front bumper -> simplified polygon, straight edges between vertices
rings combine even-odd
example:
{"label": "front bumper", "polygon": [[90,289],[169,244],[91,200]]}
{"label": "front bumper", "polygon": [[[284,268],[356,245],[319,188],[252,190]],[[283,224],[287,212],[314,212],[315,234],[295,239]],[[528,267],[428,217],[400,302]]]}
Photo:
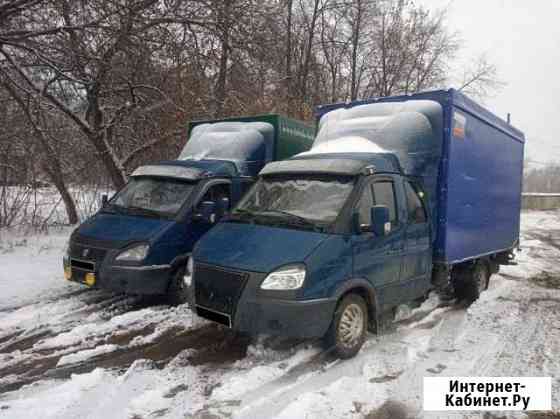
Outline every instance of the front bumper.
{"label": "front bumper", "polygon": [[104,289],[119,293],[138,295],[158,295],[165,294],[168,289],[172,269],[170,265],[142,266],[116,266],[111,263],[119,250],[103,249],[88,246],[90,258],[83,257],[80,252],[87,246],[78,243],[72,243],[71,253],[63,258],[64,273],[67,280],[83,284],[91,288]]}
{"label": "front bumper", "polygon": [[[95,272],[71,268],[69,262],[64,261],[64,268],[66,272],[70,268],[70,275],[65,275],[67,280],[89,286],[90,288],[105,289],[115,292],[137,295],[160,295],[166,293],[169,285],[169,281],[171,273],[171,269],[170,265],[142,267],[125,267],[115,266]],[[93,284],[89,283],[85,277],[89,274],[94,274],[95,280]]]}
{"label": "front bumper", "polygon": [[252,334],[260,333],[269,334],[275,334],[298,338],[311,338],[322,337],[326,332],[332,320],[336,302],[328,299],[284,301],[263,298],[253,301],[240,301],[233,325],[234,329]]}
{"label": "front bumper", "polygon": [[116,292],[141,295],[160,295],[166,293],[169,285],[169,280],[171,273],[171,267],[168,265],[160,266],[135,267],[113,266],[103,270],[100,274],[99,281],[95,284],[100,288],[107,289]]}
{"label": "front bumper", "polygon": [[[235,330],[252,334],[264,333],[299,338],[309,338],[322,337],[326,332],[332,320],[337,301],[328,298],[310,300],[298,299],[294,292],[274,292],[261,290],[260,286],[266,275],[261,273],[247,272],[234,272],[221,268],[214,269],[206,264],[205,269],[199,269],[195,266],[194,280],[196,313],[200,316],[225,325]],[[235,281],[237,276],[242,282],[238,290],[230,286],[218,285],[213,286],[212,281]],[[231,294],[226,296],[219,294],[232,290]],[[226,272],[224,277],[220,277],[220,272]],[[205,275],[199,273],[204,271]]]}

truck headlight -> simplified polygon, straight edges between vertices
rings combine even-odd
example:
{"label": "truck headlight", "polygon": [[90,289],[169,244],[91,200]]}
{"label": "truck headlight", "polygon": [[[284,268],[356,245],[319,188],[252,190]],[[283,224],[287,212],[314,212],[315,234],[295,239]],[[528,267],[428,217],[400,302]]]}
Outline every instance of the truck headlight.
{"label": "truck headlight", "polygon": [[286,265],[269,274],[262,283],[260,288],[266,290],[292,290],[301,288],[305,279],[306,271],[305,265],[301,264],[293,264],[289,265]]}
{"label": "truck headlight", "polygon": [[116,258],[116,260],[121,261],[137,261],[135,262],[142,261],[146,257],[149,250],[149,244],[141,244],[136,246],[129,248],[121,252]]}
{"label": "truck headlight", "polygon": [[194,262],[192,257],[191,255],[188,259],[185,270],[183,278],[184,283],[186,287],[191,287],[192,283],[192,277],[194,266]]}

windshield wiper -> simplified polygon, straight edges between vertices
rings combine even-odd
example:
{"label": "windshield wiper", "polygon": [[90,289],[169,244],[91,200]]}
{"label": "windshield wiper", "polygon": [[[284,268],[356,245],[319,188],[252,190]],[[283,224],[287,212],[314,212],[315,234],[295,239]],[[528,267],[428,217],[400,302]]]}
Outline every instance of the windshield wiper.
{"label": "windshield wiper", "polygon": [[255,213],[255,212],[245,209],[241,208],[237,208],[231,213],[234,215],[254,215]]}
{"label": "windshield wiper", "polygon": [[284,220],[287,221],[286,217],[291,220],[290,224],[294,224],[295,225],[311,227],[315,231],[319,231],[319,232],[323,231],[323,227],[312,221],[306,218],[292,213],[287,211],[272,209],[264,211],[260,211],[256,214],[261,215],[276,214],[281,215]]}
{"label": "windshield wiper", "polygon": [[232,220],[248,220],[246,219],[252,220],[255,214],[255,212],[246,209],[240,208],[241,209],[236,209],[228,214],[227,219]]}
{"label": "windshield wiper", "polygon": [[105,207],[101,208],[101,212],[106,212],[114,214],[125,214],[126,212],[125,208],[119,205],[108,203]]}
{"label": "windshield wiper", "polygon": [[124,210],[129,210],[129,211],[159,218],[164,218],[164,215],[157,211],[141,207],[133,206],[129,206],[127,207],[122,207],[126,209]]}

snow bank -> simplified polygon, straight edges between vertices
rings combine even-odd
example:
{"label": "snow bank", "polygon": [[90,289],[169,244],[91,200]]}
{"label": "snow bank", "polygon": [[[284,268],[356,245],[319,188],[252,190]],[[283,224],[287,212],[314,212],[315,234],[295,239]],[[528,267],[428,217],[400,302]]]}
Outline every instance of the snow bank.
{"label": "snow bank", "polygon": [[[31,236],[27,236],[14,232],[8,232],[0,229],[0,310],[5,310],[38,300],[43,300],[74,290],[78,290],[80,286],[64,280],[62,272],[62,259],[64,248],[72,229],[68,228],[54,229],[47,235],[39,234]],[[0,321],[2,321],[2,313],[0,313]]]}

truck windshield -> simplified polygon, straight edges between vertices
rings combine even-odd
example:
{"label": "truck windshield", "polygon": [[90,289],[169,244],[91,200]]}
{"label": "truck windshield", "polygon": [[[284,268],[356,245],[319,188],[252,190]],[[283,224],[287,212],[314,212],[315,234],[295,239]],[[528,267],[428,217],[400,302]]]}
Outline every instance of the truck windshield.
{"label": "truck windshield", "polygon": [[127,185],[120,191],[116,195],[109,203],[107,210],[119,212],[134,213],[149,216],[172,216],[176,215],[191,193],[196,183],[172,179],[164,178],[157,178],[137,177],[131,179]]}
{"label": "truck windshield", "polygon": [[281,218],[297,226],[314,225],[324,227],[334,222],[353,188],[354,184],[353,178],[343,178],[327,176],[288,178],[284,177],[272,178],[261,178],[247,194],[233,212],[233,216],[269,216],[273,218]]}

